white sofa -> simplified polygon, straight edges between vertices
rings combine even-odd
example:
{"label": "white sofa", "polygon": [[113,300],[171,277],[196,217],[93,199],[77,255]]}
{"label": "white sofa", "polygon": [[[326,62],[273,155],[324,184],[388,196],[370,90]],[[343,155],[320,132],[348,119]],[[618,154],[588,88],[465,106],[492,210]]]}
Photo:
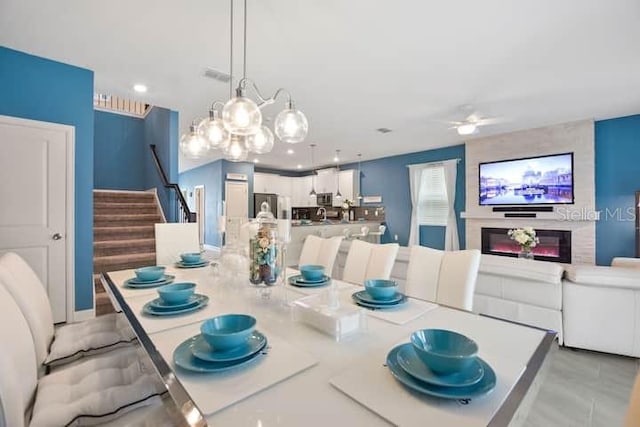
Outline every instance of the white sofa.
{"label": "white sofa", "polygon": [[568,267],[566,277],[563,281],[563,324],[565,336],[565,346],[581,348],[636,357],[640,357],[640,259],[622,258],[614,258],[611,267],[579,265]]}
{"label": "white sofa", "polygon": [[556,331],[559,343],[563,344],[562,299],[562,283],[563,267],[554,263],[482,254],[474,298],[473,311],[513,321]]}

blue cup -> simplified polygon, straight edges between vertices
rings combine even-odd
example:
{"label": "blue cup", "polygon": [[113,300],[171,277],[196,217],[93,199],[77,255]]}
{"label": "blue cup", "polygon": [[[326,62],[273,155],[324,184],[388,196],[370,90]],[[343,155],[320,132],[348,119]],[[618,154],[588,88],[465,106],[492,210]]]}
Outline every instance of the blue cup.
{"label": "blue cup", "polygon": [[246,343],[256,324],[256,319],[250,315],[242,314],[225,314],[209,319],[202,323],[201,328],[201,334],[206,341],[214,350],[225,351],[237,347]]}
{"label": "blue cup", "polygon": [[414,332],[411,336],[411,343],[418,357],[434,372],[438,374],[445,375],[463,371],[468,368],[477,357],[478,349],[476,342],[466,336],[453,331],[440,329],[422,329]]}

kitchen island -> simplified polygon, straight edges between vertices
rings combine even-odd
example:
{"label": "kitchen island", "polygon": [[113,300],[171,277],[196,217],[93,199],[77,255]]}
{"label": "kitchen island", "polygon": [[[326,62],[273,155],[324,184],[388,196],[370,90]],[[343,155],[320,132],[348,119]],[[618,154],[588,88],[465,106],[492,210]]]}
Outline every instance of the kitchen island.
{"label": "kitchen island", "polygon": [[[287,253],[286,266],[292,266],[297,265],[304,241],[309,234],[314,234],[324,238],[336,236],[345,236],[345,230],[349,230],[349,235],[356,236],[362,233],[362,227],[368,227],[370,232],[377,232],[381,223],[372,221],[351,221],[347,222],[333,221],[315,221],[305,224],[294,221],[292,225],[291,237],[291,241],[287,247]],[[373,243],[380,243],[380,235],[373,234],[361,237],[354,237]]]}

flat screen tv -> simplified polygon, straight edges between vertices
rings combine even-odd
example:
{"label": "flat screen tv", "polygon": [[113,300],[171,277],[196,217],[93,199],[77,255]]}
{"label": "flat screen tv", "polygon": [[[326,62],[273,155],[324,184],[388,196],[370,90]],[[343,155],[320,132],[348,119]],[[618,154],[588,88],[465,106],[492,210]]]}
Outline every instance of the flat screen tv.
{"label": "flat screen tv", "polygon": [[479,163],[479,205],[522,205],[555,204],[574,204],[573,175],[573,152],[484,163]]}

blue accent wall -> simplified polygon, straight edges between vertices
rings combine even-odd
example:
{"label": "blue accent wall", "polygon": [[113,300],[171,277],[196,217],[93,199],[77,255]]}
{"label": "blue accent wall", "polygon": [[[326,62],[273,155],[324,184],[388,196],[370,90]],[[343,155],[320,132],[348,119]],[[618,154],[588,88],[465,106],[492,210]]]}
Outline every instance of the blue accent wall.
{"label": "blue accent wall", "polygon": [[147,190],[145,166],[149,161],[151,155],[149,149],[145,144],[145,124],[143,119],[109,112],[95,111],[94,134],[94,189],[132,190]]}
{"label": "blue accent wall", "polygon": [[92,199],[94,158],[93,148],[94,130],[93,89],[94,73],[89,70],[34,56],[0,46],[0,114],[35,120],[71,125],[75,128],[75,310],[91,309],[93,305],[93,280],[92,276],[93,260],[93,203]]}
{"label": "blue accent wall", "polygon": [[145,182],[147,189],[157,187],[158,197],[168,222],[176,222],[176,202],[173,190],[163,187],[162,181],[151,156],[149,145],[155,144],[158,156],[170,183],[177,183],[179,179],[178,166],[178,113],[161,107],[153,107],[144,120],[144,152],[146,177]]}
{"label": "blue accent wall", "polygon": [[596,208],[600,213],[600,220],[596,222],[596,264],[601,265],[609,265],[613,257],[635,257],[635,192],[640,190],[640,169],[637,164],[640,157],[640,115],[625,117],[595,122],[595,152]]}
{"label": "blue accent wall", "polygon": [[222,178],[222,166],[223,160],[218,160],[181,173],[179,177],[179,187],[187,190],[187,200],[191,210],[195,211],[193,192],[195,186],[203,185],[205,193],[205,239],[204,243],[213,246],[221,246],[220,236],[218,232],[218,217],[222,211],[222,193],[224,189],[224,182]]}
{"label": "blue accent wall", "polygon": [[[410,232],[411,202],[409,186],[409,169],[406,165],[440,161],[457,158],[461,159],[457,168],[456,196],[454,205],[457,220],[460,248],[465,248],[465,220],[460,218],[460,214],[465,208],[465,145],[458,145],[448,147],[366,161],[361,163],[361,194],[368,196],[382,196],[382,204],[385,208],[385,215],[387,230],[381,242],[394,242],[394,236],[398,235],[398,243],[403,246],[407,246]],[[420,230],[420,245],[444,249],[444,227],[430,227],[422,226]],[[349,164],[340,169],[352,169],[357,168],[357,164]]]}

